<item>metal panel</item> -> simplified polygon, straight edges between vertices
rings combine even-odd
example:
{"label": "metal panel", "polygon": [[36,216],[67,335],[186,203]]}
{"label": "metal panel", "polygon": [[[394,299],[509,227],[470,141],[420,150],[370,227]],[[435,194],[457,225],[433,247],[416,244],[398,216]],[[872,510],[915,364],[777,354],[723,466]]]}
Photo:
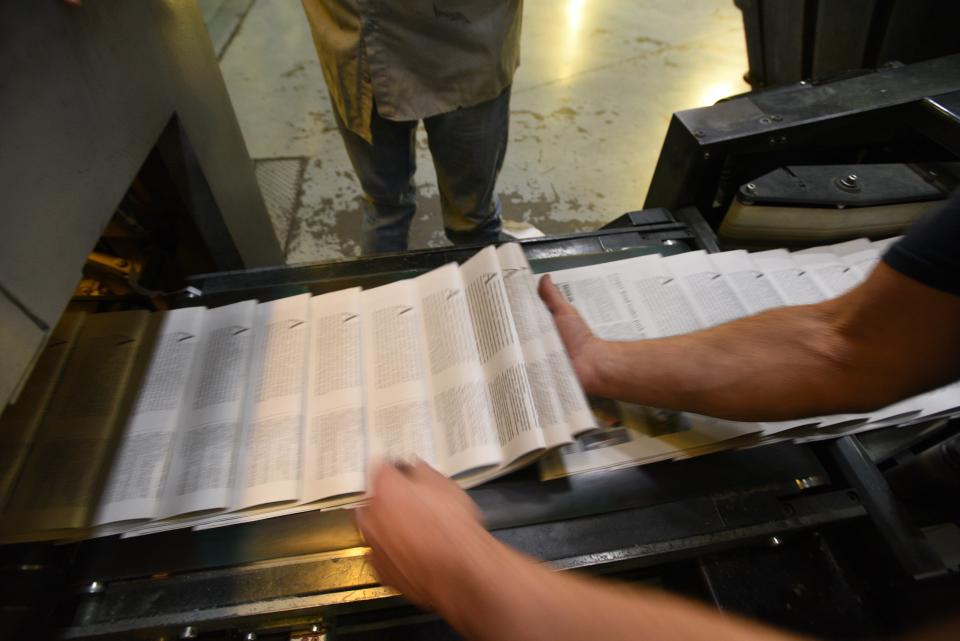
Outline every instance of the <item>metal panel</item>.
{"label": "metal panel", "polygon": [[948,570],[903,506],[891,492],[883,475],[871,460],[855,435],[841,438],[830,444],[830,452],[851,484],[859,493],[868,513],[885,541],[905,572],[916,579],[945,576]]}
{"label": "metal panel", "polygon": [[876,0],[821,0],[817,6],[816,26],[814,36],[812,74],[813,78],[824,78],[841,72],[862,68]]}
{"label": "metal panel", "polygon": [[0,114],[0,191],[4,197],[4,213],[0,220],[0,270],[4,287],[34,315],[51,327],[63,310],[79,278],[83,262],[166,124],[176,115],[196,154],[215,204],[245,266],[280,264],[282,259],[229,98],[197,6],[191,0],[147,1],[98,0],[76,7],[64,2],[31,2],[22,0],[0,3]]}
{"label": "metal panel", "polygon": [[[173,574],[102,584],[94,595],[81,597],[81,605],[71,627],[63,631],[66,639],[111,634],[149,638],[178,626],[240,628],[268,621],[271,628],[289,625],[285,619],[336,615],[362,608],[385,608],[393,591],[374,587],[376,580],[367,561],[365,547],[335,552],[191,573]],[[744,518],[737,496],[699,497],[637,509],[605,512],[592,518],[575,518],[495,531],[497,538],[527,553],[549,560],[555,569],[580,569],[602,573],[651,566],[733,547],[756,544],[772,537],[861,518],[865,510],[847,492],[839,491],[781,502],[770,497],[766,509],[752,510]],[[757,488],[739,495],[749,502]]]}
{"label": "metal panel", "polygon": [[713,227],[719,225],[720,212],[725,212],[736,186],[731,179],[746,178],[737,172],[749,171],[751,179],[784,164],[823,164],[827,162],[849,162],[831,155],[830,150],[851,150],[860,145],[878,145],[909,134],[919,139],[905,124],[904,113],[926,98],[956,92],[960,86],[960,54],[903,67],[891,68],[839,81],[820,84],[803,83],[739,97],[713,106],[677,112],[671,121],[645,203],[644,208],[663,207],[675,212],[694,204]]}
{"label": "metal panel", "polygon": [[749,70],[745,79],[756,89],[766,85],[766,73],[763,54],[764,44],[763,33],[760,15],[760,6],[761,0],[735,0],[735,5],[741,10],[742,14],[748,60]]}
{"label": "metal panel", "polygon": [[876,613],[857,590],[857,586],[848,578],[825,537],[814,533],[806,536],[783,536],[771,545],[729,551],[700,560],[700,569],[713,601],[721,610],[763,620],[795,633],[818,637],[829,631],[825,638],[836,639],[859,639],[880,636],[883,631],[875,623]]}
{"label": "metal panel", "polygon": [[907,122],[932,140],[955,156],[960,158],[960,91],[955,91],[951,93],[927,98],[915,106],[908,115]]}
{"label": "metal panel", "polygon": [[23,376],[37,356],[45,340],[46,331],[20,307],[9,298],[0,285],[0,327],[4,328],[0,333],[0,352],[3,358],[3,365],[0,369],[0,415],[7,403],[12,401],[15,394],[20,387]]}
{"label": "metal panel", "polygon": [[[275,268],[198,275],[189,279],[189,284],[202,292],[203,299],[179,300],[179,305],[198,305],[215,306],[246,299],[270,300],[307,291],[318,294],[356,286],[370,288],[402,278],[409,278],[450,262],[462,262],[474,254],[481,246],[457,246],[379,255],[335,262],[294,265]],[[628,247],[668,253],[695,248],[705,248],[704,243],[684,223],[664,223],[630,228],[603,229],[591,232],[525,240],[521,243],[534,271],[538,270],[539,260],[550,266],[563,257],[610,254],[623,257],[623,250]]]}
{"label": "metal panel", "polygon": [[[735,492],[760,485],[782,497],[797,493],[796,479],[828,476],[809,448],[784,444],[757,449],[720,453],[676,463],[669,462],[620,470],[589,473],[548,482],[539,482],[533,467],[469,491],[491,530],[502,530],[678,501],[715,492]],[[128,539],[100,538],[78,544],[74,572],[77,581],[104,581],[205,569],[350,548],[363,544],[354,527],[352,513],[346,510],[316,511],[204,531],[182,530]]]}
{"label": "metal panel", "polygon": [[804,22],[809,0],[765,0],[761,6],[760,16],[763,29],[765,85],[775,85],[794,82],[803,77],[804,65]]}
{"label": "metal panel", "polygon": [[888,0],[889,6],[882,29],[882,35],[873,63],[878,66],[890,61],[910,63],[959,51],[956,29],[957,22],[960,17],[960,5],[955,2],[944,2],[940,0]]}

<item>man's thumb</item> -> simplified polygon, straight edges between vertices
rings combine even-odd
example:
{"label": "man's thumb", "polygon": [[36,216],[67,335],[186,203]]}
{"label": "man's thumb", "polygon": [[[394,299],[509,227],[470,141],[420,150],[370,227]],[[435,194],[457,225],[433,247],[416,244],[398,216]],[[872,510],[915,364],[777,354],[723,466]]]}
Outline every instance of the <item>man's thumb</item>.
{"label": "man's thumb", "polygon": [[564,309],[567,304],[565,300],[557,288],[553,283],[549,274],[543,276],[540,281],[538,287],[538,292],[541,298],[551,313],[555,315]]}

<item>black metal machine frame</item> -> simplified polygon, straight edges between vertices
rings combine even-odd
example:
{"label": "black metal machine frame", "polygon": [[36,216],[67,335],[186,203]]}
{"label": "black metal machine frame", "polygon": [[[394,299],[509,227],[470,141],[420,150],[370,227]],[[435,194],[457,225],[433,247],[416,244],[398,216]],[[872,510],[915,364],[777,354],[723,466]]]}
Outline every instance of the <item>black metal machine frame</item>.
{"label": "black metal machine frame", "polygon": [[[849,639],[899,631],[950,611],[960,595],[957,567],[923,535],[923,527],[959,516],[948,509],[917,513],[895,497],[882,472],[888,461],[960,429],[943,421],[812,446],[778,445],[541,482],[531,467],[470,491],[495,537],[560,569],[611,575],[626,581],[651,583],[800,632],[832,639]],[[375,581],[349,512],[317,511],[199,532],[177,531],[128,539],[105,538],[65,545],[36,544],[0,547],[0,628],[64,638],[289,638],[292,631],[317,629],[329,639],[412,638],[456,638],[441,621],[415,610]],[[717,248],[712,232],[741,177],[805,157],[830,162],[879,158],[945,160],[960,151],[960,56],[818,86],[803,84],[674,115],[644,211],[628,213],[601,231],[523,242],[534,269],[549,270],[571,257],[598,261],[641,253]],[[319,265],[306,265],[201,275],[190,283],[200,295],[182,295],[176,305],[216,305],[252,298],[266,300],[305,291],[319,293],[356,285],[373,286],[467,258],[476,248],[443,248]]]}
{"label": "black metal machine frame", "polygon": [[[694,207],[713,228],[717,229],[740,185],[780,167],[806,164],[829,165],[890,162],[903,163],[927,163],[952,162],[960,159],[960,54],[911,65],[883,69],[850,78],[820,83],[801,82],[780,88],[735,97],[712,106],[678,112],[673,114],[644,206],[648,208],[660,207],[677,212]],[[931,175],[930,180],[936,182],[939,176]]]}
{"label": "black metal machine frame", "polygon": [[[889,606],[899,593],[949,578],[937,593],[957,594],[948,569],[916,536],[918,527],[898,503],[854,436],[824,447],[780,445],[542,482],[532,467],[470,491],[495,537],[560,569],[610,575],[629,581],[651,582],[794,630],[834,638],[851,638],[902,627],[923,615]],[[328,639],[375,639],[389,630],[408,638],[454,638],[445,624],[414,609],[376,582],[349,513],[342,511],[305,513],[200,532],[177,531],[123,540],[104,538],[64,546],[34,545],[0,548],[5,609],[14,604],[31,617],[54,624],[53,634],[61,638],[235,638],[254,633],[259,638],[286,639],[295,630],[323,629]],[[471,248],[451,248],[322,265],[295,266],[199,276],[192,283],[202,294],[181,303],[215,305],[258,296],[266,299],[305,290],[320,292],[355,284],[372,285],[471,255]],[[666,252],[708,247],[714,242],[661,210],[627,214],[609,230],[527,242],[524,247],[535,269],[551,268],[565,256],[598,261],[635,252]],[[877,596],[863,586],[879,583],[884,587]]]}

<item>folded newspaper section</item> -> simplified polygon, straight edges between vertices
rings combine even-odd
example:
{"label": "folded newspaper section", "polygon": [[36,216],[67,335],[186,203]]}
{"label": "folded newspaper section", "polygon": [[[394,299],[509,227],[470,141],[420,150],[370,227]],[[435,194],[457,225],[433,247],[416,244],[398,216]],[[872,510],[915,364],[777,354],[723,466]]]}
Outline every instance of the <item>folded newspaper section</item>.
{"label": "folded newspaper section", "polygon": [[16,482],[42,419],[43,413],[78,335],[84,317],[84,313],[66,313],[52,332],[34,367],[34,373],[15,403],[7,407],[0,419],[0,510],[2,510]]}
{"label": "folded newspaper section", "polygon": [[22,466],[22,471],[0,521],[4,537],[17,537],[41,531],[54,539],[86,526],[91,522],[105,470],[115,449],[118,431],[129,406],[128,381],[137,377],[138,361],[148,340],[151,314],[144,311],[126,311],[109,314],[93,314],[85,318],[68,356]]}
{"label": "folded newspaper section", "polygon": [[[356,503],[366,489],[368,463],[375,459],[424,459],[467,487],[514,468],[594,427],[594,419],[550,317],[536,293],[536,281],[518,244],[483,249],[460,267],[452,263],[415,278],[364,291],[356,288],[313,297],[303,294],[269,302],[247,301],[213,309],[189,308],[153,315],[138,311],[89,316],[76,338],[79,319],[59,332],[78,344],[64,363],[53,356],[50,368],[65,369],[0,525],[3,540],[150,532],[187,527],[220,525],[294,511]],[[146,342],[148,322],[157,324],[152,350],[141,351],[143,376],[133,375],[138,346]],[[20,435],[4,457],[20,462],[29,445]]]}
{"label": "folded newspaper section", "polygon": [[[667,257],[647,256],[551,273],[552,279],[597,334],[612,341],[662,337],[704,328],[776,307],[813,303],[841,295],[862,281],[876,264],[883,250],[894,239],[872,242],[862,239],[794,252],[781,249],[752,253],[740,250],[713,254],[697,251]],[[597,412],[610,414],[608,429],[578,438],[576,442],[549,454],[540,464],[543,478],[554,478],[579,472],[694,456],[724,449],[754,446],[784,440],[806,442],[892,425],[960,412],[960,382],[867,413],[817,417],[771,423],[745,423],[616,403]]]}
{"label": "folded newspaper section", "polygon": [[[135,535],[187,527],[207,528],[306,510],[354,505],[364,493],[370,460],[423,458],[465,486],[476,485],[553,450],[541,463],[545,478],[594,469],[681,458],[784,440],[810,441],[954,413],[960,408],[960,384],[953,384],[866,414],[829,416],[771,423],[745,423],[610,402],[595,411],[615,426],[575,438],[596,424],[519,245],[483,249],[461,266],[450,264],[417,277],[365,291],[355,288],[313,297],[303,294],[269,302],[246,301],[214,309],[190,308],[153,315],[143,312],[66,316],[56,329],[18,406],[0,420],[0,455],[7,466],[0,481],[1,505],[0,539],[7,541],[112,534]],[[552,279],[600,337],[612,340],[655,338],[693,331],[776,307],[817,302],[849,290],[869,274],[886,243],[861,240],[796,252],[690,252],[665,258],[654,255],[555,272]]]}

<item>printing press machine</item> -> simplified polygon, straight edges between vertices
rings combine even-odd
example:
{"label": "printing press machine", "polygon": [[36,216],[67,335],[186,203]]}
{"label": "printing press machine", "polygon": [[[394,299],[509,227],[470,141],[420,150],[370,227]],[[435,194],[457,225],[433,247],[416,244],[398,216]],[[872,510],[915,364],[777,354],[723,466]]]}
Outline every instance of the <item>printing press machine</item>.
{"label": "printing press machine", "polygon": [[[540,482],[535,465],[469,491],[495,537],[564,571],[578,571],[657,586],[802,633],[840,640],[896,633],[956,613],[960,597],[960,503],[957,492],[960,463],[956,422],[936,421],[810,445],[782,444]],[[724,219],[734,206],[784,205],[784,191],[805,184],[789,205],[800,210],[920,203],[926,207],[953,188],[960,147],[960,56],[813,85],[802,83],[674,115],[644,209],[626,214],[593,232],[524,241],[522,245],[536,272],[637,255],[724,247],[816,243],[800,223],[775,240],[762,234],[722,236]],[[418,611],[376,581],[349,511],[309,512],[204,531],[176,531],[128,539],[110,537],[70,544],[26,544],[0,547],[0,634],[3,638],[126,639],[445,639],[458,637],[434,615]],[[469,257],[475,248],[459,247],[415,251],[326,264],[255,268],[190,276],[187,291],[168,297],[170,306],[219,305],[252,298],[268,300],[306,291],[320,293],[357,285],[374,286]],[[878,182],[898,185],[901,191],[876,197],[870,187]],[[783,167],[821,167],[805,178]],[[896,233],[895,225],[877,225],[878,235]],[[850,176],[865,176],[853,189],[842,184]],[[837,239],[852,232],[838,227]]]}

